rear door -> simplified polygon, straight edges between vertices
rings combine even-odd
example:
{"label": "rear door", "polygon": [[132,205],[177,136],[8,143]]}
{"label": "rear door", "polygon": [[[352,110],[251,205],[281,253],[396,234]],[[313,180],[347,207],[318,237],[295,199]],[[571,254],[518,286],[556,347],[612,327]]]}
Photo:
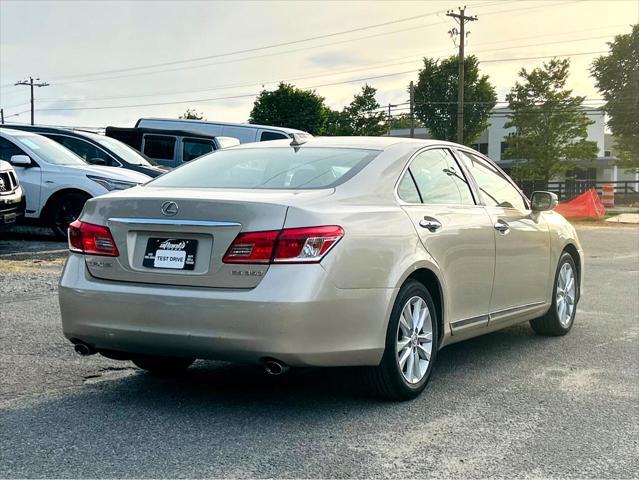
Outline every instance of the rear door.
{"label": "rear door", "polygon": [[398,185],[397,193],[403,208],[412,220],[425,248],[438,263],[444,277],[446,296],[445,310],[447,319],[450,323],[453,335],[487,325],[494,270],[495,250],[493,230],[490,218],[484,208],[475,201],[470,185],[450,150],[446,148],[429,148],[418,153],[412,160]]}
{"label": "rear door", "polygon": [[528,201],[504,174],[489,161],[472,152],[462,150],[458,150],[461,159],[479,187],[479,193],[493,224],[496,247],[495,278],[491,304],[491,321],[498,321],[537,307],[547,301],[546,296],[550,272],[550,238],[547,224],[543,220],[543,216],[533,215],[529,208]]}
{"label": "rear door", "polygon": [[143,135],[142,152],[143,153],[160,164],[169,167],[174,167],[178,166],[177,155],[177,137],[169,135],[145,134]]}

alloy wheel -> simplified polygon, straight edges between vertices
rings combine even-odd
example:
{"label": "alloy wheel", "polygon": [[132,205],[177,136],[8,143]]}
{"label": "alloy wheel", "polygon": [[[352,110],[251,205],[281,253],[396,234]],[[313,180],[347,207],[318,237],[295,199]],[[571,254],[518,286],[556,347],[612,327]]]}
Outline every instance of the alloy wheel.
{"label": "alloy wheel", "polygon": [[407,301],[402,310],[398,324],[396,354],[397,363],[404,378],[410,384],[418,383],[426,375],[430,361],[433,345],[433,338],[432,317],[427,304],[420,296],[414,296]]}
{"label": "alloy wheel", "polygon": [[568,263],[564,263],[561,268],[557,279],[556,296],[556,305],[559,322],[563,327],[567,327],[571,320],[575,306],[576,289],[575,276],[572,266]]}

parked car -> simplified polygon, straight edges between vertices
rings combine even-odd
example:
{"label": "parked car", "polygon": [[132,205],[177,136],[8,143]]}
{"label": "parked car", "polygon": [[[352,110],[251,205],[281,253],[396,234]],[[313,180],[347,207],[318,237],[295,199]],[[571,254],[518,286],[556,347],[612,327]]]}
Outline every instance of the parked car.
{"label": "parked car", "polygon": [[0,227],[15,223],[18,218],[24,215],[25,207],[25,197],[14,170],[10,163],[0,160]]}
{"label": "parked car", "polygon": [[528,320],[539,335],[565,335],[572,327],[579,298],[584,256],[574,228],[553,210],[557,198],[549,192],[535,192],[529,201],[497,165],[483,155],[462,145],[439,141],[376,137],[349,137],[254,143],[212,153],[137,188],[88,201],[82,215],[69,229],[70,254],[62,276],[59,293],[64,334],[82,355],[98,352],[110,358],[127,359],[152,372],[174,372],[188,367],[196,357],[263,364],[269,373],[280,374],[290,366],[365,366],[363,373],[378,394],[401,400],[418,395],[428,382],[439,348]]}
{"label": "parked car", "polygon": [[139,172],[154,178],[164,173],[168,170],[119,140],[90,132],[54,127],[22,125],[11,125],[10,128],[39,134],[55,141],[67,148],[90,164],[123,168]]}
{"label": "parked car", "polygon": [[108,126],[104,135],[121,141],[162,165],[166,167],[173,168],[218,149],[239,144],[239,140],[228,137],[217,137],[200,133],[183,130],[152,128],[125,128]]}
{"label": "parked car", "polygon": [[90,165],[69,150],[58,143],[45,137],[28,132],[4,128],[0,128],[0,160],[11,162],[26,196],[26,218],[51,227],[56,236],[63,239],[67,233],[67,227],[80,213],[86,201],[90,198],[116,190],[126,189],[143,183],[150,180],[149,176],[132,170]]}
{"label": "parked car", "polygon": [[202,120],[176,119],[146,118],[142,118],[137,121],[135,128],[142,128],[182,129],[214,136],[218,136],[232,137],[238,139],[240,143],[246,143],[277,140],[292,138],[293,133],[299,136],[312,137],[308,133],[300,130],[289,128],[260,125],[206,121]]}

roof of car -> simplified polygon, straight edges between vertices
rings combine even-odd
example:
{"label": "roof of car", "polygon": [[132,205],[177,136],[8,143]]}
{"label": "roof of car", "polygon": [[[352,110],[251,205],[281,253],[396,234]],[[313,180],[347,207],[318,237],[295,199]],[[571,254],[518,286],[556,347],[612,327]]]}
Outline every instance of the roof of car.
{"label": "roof of car", "polygon": [[56,127],[37,125],[9,125],[9,129],[10,129],[16,132],[20,132],[32,134],[45,133],[63,133],[65,134],[82,136],[89,135],[98,135],[91,132],[80,130],[75,130],[70,128],[60,127]]}
{"label": "roof of car", "polygon": [[[305,137],[304,142],[299,145],[302,147],[309,147],[356,148],[382,150],[394,145],[421,146],[448,144],[450,142],[445,142],[437,140],[430,140],[396,137],[383,136],[379,137],[353,136],[346,136],[344,137]],[[244,148],[274,148],[288,146],[293,146],[290,139],[261,142],[247,143],[232,147],[233,149]]]}
{"label": "roof of car", "polygon": [[192,119],[176,119],[152,117],[143,117],[136,122],[136,126],[142,121],[164,121],[207,124],[237,127],[247,127],[282,131],[286,133],[308,133],[301,130],[292,128],[257,124],[238,123],[219,121],[198,120]]}
{"label": "roof of car", "polygon": [[33,136],[38,135],[34,132],[32,132],[24,130],[19,130],[4,126],[0,126],[0,131],[7,134],[14,136]]}

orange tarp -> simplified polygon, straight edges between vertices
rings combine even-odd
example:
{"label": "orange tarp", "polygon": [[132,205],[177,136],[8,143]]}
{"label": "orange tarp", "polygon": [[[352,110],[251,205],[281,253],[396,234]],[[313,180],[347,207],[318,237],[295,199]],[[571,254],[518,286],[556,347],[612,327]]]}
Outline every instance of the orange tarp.
{"label": "orange tarp", "polygon": [[568,202],[559,204],[554,210],[567,218],[590,218],[601,219],[605,214],[606,210],[598,196],[596,190],[592,188]]}

